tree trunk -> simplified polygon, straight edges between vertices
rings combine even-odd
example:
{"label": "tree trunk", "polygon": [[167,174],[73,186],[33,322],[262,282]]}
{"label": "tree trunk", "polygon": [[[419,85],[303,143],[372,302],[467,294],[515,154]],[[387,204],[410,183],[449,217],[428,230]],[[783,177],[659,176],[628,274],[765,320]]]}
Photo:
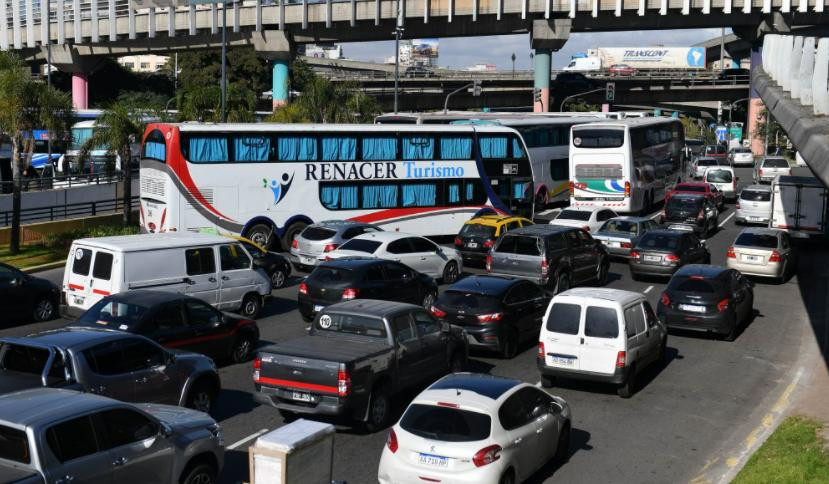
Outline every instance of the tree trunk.
{"label": "tree trunk", "polygon": [[21,182],[22,168],[20,160],[19,137],[17,134],[12,137],[12,159],[13,181],[12,214],[12,220],[10,244],[10,253],[15,254],[20,253],[20,235],[21,229],[20,225],[21,211]]}
{"label": "tree trunk", "polygon": [[125,150],[122,146],[121,165],[124,183],[123,198],[123,221],[126,227],[132,225],[132,210],[131,205],[132,193],[131,189],[132,181],[131,151],[128,144]]}

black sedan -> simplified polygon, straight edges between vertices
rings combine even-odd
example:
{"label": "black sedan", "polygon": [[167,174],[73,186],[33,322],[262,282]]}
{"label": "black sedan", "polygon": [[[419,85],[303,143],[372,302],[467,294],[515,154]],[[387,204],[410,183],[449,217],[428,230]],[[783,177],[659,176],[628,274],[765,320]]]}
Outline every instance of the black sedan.
{"label": "black sedan", "polygon": [[637,280],[642,276],[670,276],[685,264],[694,263],[709,264],[711,256],[707,245],[691,232],[658,229],[648,232],[640,240],[631,252],[629,260],[629,266],[633,279]]}
{"label": "black sedan", "polygon": [[700,237],[704,237],[717,229],[719,212],[713,202],[703,194],[676,194],[669,198],[665,205],[664,212],[664,220],[667,227],[675,226],[686,227]]}
{"label": "black sedan", "polygon": [[512,358],[517,354],[520,343],[529,340],[537,342],[542,319],[547,308],[550,298],[541,287],[529,281],[495,276],[469,276],[448,287],[430,309],[432,315],[441,320],[465,328],[470,346],[497,351],[505,358]]}
{"label": "black sedan", "polygon": [[274,252],[268,251],[263,247],[249,240],[239,237],[239,242],[243,244],[252,257],[256,267],[263,269],[271,280],[272,289],[278,289],[284,287],[291,273],[291,265],[288,260],[280,254]]}
{"label": "black sedan", "polygon": [[311,274],[299,285],[298,300],[299,310],[304,320],[311,321],[318,312],[328,305],[347,300],[358,299],[374,299],[417,304],[429,309],[437,297],[438,289],[437,284],[431,277],[420,273],[399,262],[379,259],[357,258],[345,258],[325,262],[315,268]]}
{"label": "black sedan", "polygon": [[676,329],[715,333],[722,336],[728,341],[733,341],[738,333],[740,326],[748,322],[752,316],[754,299],[753,284],[738,271],[721,267],[708,265],[689,265],[681,269],[673,276],[661,297],[657,309],[658,317],[671,329]]}
{"label": "black sedan", "polygon": [[222,313],[201,300],[177,293],[152,290],[135,290],[105,297],[82,314],[70,327],[108,328],[143,335],[168,348],[187,350],[208,355],[219,360],[228,359],[235,363],[247,361],[251,357],[259,339],[259,330],[255,321],[228,313]]}
{"label": "black sedan", "polygon": [[0,322],[10,322],[17,319],[33,320],[39,322],[50,320],[56,316],[60,297],[59,288],[49,281],[26,274],[14,267],[0,262],[0,309]]}

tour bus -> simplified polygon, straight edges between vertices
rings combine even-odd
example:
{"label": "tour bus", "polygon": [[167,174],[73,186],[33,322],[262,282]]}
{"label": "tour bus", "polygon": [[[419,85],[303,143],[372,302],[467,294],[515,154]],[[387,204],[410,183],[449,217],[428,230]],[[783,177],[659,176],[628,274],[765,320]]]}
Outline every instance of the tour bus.
{"label": "tour bus", "polygon": [[[89,151],[89,158],[81,164],[79,158],[83,144],[91,137],[97,125],[97,119],[89,119],[73,124],[71,128],[71,140],[67,149],[58,161],[58,170],[67,175],[105,173],[109,166],[115,171],[122,170],[120,155],[110,151],[108,146],[98,146]],[[140,146],[137,140],[131,147],[133,160],[137,159]]]}
{"label": "tour bus", "polygon": [[573,206],[592,207],[601,206],[610,208],[619,213],[650,212],[656,201],[663,199],[679,181],[684,169],[684,131],[679,119],[662,117],[642,117],[574,126],[571,131],[570,164],[570,201]]}
{"label": "tour bus", "polygon": [[427,235],[456,235],[465,221],[480,212],[513,213],[532,217],[532,174],[526,147],[516,131],[502,126],[401,126],[365,125],[153,123],[146,128],[140,160],[140,212],[142,227],[146,232],[195,231],[212,228],[242,235],[264,245],[279,241],[285,249],[305,226],[322,220],[339,219],[369,222],[388,230]]}

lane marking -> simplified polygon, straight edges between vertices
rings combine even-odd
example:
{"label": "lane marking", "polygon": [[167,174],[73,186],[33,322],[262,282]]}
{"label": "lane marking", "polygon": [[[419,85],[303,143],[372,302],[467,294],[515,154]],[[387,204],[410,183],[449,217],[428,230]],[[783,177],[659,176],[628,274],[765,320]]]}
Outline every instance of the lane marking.
{"label": "lane marking", "polygon": [[239,447],[244,444],[268,432],[268,429],[262,429],[257,432],[246,437],[234,443],[227,447],[228,450],[232,450]]}
{"label": "lane marking", "polygon": [[721,228],[734,216],[736,212],[732,212],[729,216],[718,225],[719,228]]}
{"label": "lane marking", "polygon": [[647,287],[643,292],[645,294],[649,293],[653,288],[653,285],[651,285]]}

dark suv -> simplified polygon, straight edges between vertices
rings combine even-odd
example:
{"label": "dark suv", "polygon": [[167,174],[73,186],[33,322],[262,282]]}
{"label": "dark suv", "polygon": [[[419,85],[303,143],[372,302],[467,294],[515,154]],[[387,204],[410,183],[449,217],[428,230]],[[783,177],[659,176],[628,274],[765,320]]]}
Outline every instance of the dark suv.
{"label": "dark suv", "polygon": [[665,225],[669,228],[676,228],[690,230],[699,236],[704,238],[708,234],[716,231],[718,224],[718,210],[711,200],[703,194],[679,194],[673,196],[665,203],[664,216]]}
{"label": "dark suv", "polygon": [[300,313],[305,321],[311,321],[318,312],[328,305],[352,299],[374,299],[417,304],[429,309],[437,297],[438,290],[436,282],[431,277],[418,272],[399,262],[379,259],[344,258],[322,263],[299,285],[298,304]]}
{"label": "dark suv", "polygon": [[549,287],[557,293],[578,285],[593,281],[600,285],[605,285],[609,267],[609,256],[605,247],[584,230],[572,227],[548,225],[534,225],[509,232],[497,241],[487,258],[486,270],[493,275],[511,276],[530,280],[540,285]]}

